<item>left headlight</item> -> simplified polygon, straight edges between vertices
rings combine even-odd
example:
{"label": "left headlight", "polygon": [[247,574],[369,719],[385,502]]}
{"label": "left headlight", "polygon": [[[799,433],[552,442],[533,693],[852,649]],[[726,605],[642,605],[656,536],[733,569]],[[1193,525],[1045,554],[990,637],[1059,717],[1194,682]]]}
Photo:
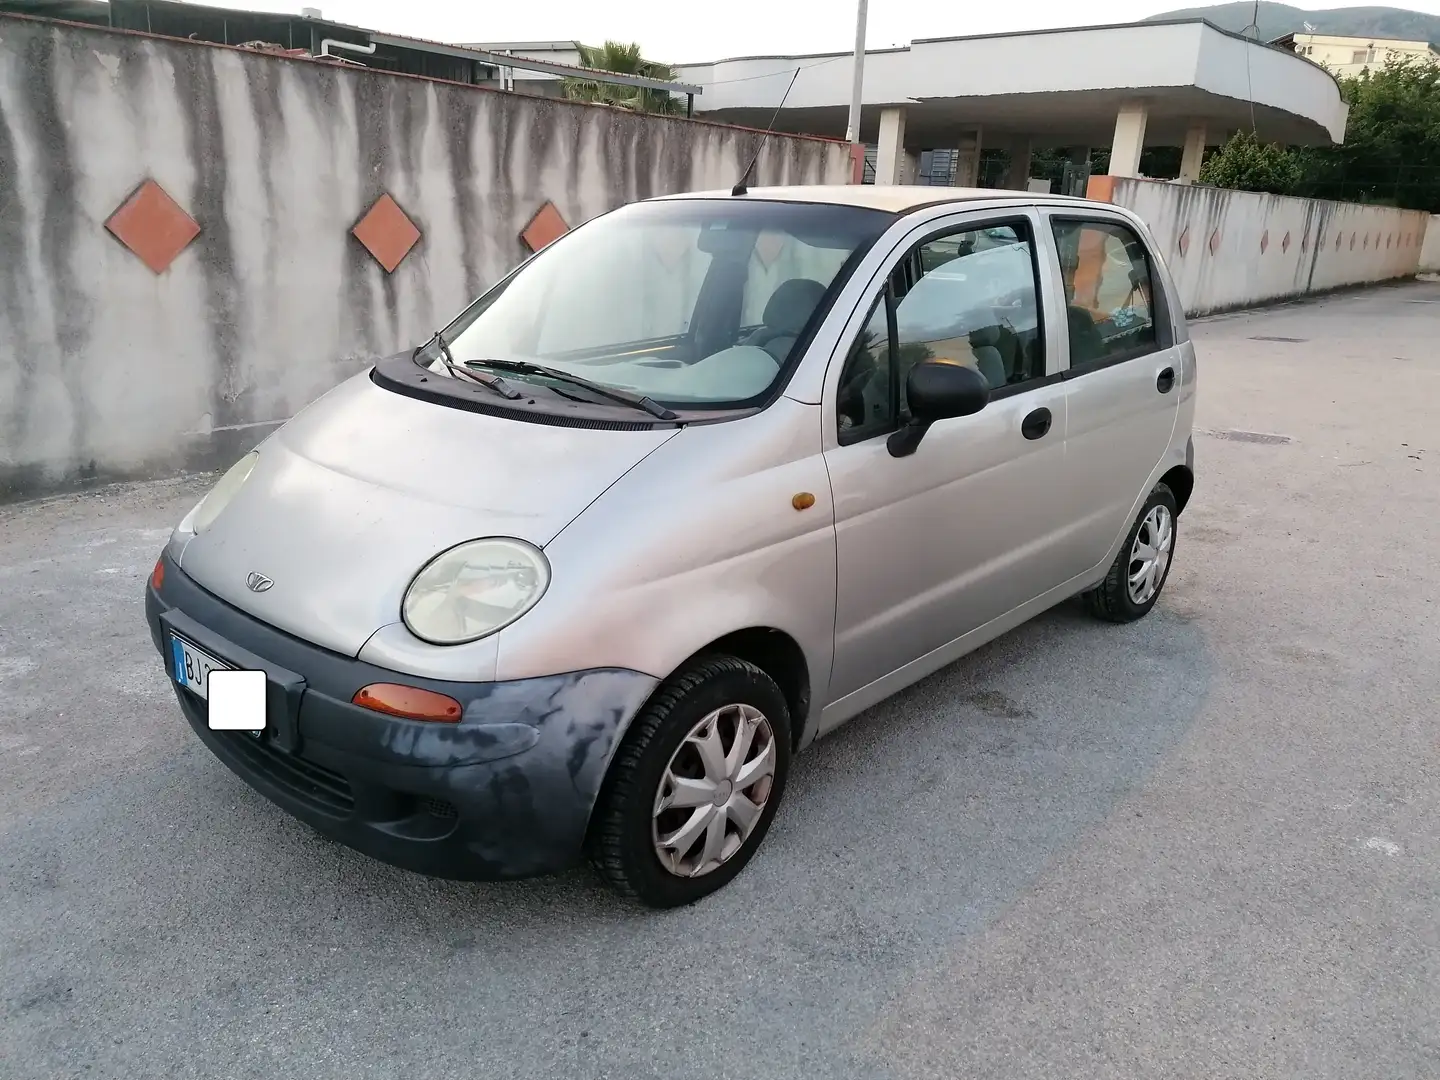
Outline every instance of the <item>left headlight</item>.
{"label": "left headlight", "polygon": [[542,597],[550,581],[550,567],[543,553],[528,543],[512,539],[487,539],[465,542],[438,555],[422,568],[406,591],[402,605],[403,622],[415,636],[432,644],[451,645],[470,642],[494,633],[521,617]]}
{"label": "left headlight", "polygon": [[250,475],[258,459],[258,451],[250,451],[224,474],[196,508],[190,522],[190,529],[197,535],[210,526],[235,496]]}

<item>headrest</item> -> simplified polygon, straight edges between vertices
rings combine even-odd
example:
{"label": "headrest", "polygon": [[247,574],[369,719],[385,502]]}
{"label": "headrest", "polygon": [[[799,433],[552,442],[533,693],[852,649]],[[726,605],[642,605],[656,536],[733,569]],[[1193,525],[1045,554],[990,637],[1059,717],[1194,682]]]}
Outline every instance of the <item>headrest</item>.
{"label": "headrest", "polygon": [[795,335],[800,334],[825,293],[825,286],[814,280],[797,278],[784,281],[776,289],[767,303],[763,315],[764,326]]}

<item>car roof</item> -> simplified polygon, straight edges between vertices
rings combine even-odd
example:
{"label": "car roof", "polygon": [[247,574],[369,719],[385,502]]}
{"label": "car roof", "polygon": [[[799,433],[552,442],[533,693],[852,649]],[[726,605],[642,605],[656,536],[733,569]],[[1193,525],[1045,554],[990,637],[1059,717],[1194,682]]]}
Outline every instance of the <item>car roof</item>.
{"label": "car roof", "polygon": [[981,205],[998,201],[1007,201],[1024,205],[1039,204],[1073,205],[1090,201],[1073,197],[1006,189],[968,188],[914,185],[804,185],[748,188],[744,196],[733,196],[728,188],[663,196],[655,201],[688,199],[741,198],[763,201],[785,201],[861,207],[902,214],[918,208],[948,203]]}

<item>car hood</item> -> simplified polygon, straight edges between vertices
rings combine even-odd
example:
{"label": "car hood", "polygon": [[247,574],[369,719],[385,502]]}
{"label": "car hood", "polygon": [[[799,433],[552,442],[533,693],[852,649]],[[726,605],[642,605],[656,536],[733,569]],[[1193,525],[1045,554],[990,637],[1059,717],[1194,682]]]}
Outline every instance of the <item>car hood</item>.
{"label": "car hood", "polygon": [[[602,430],[517,421],[424,402],[375,386],[366,372],[346,381],[299,413],[262,444],[255,468],[236,496],[207,530],[187,541],[180,556],[183,570],[213,594],[304,640],[353,657],[378,628],[399,621],[402,596],[412,578],[429,559],[457,543],[488,536],[517,537],[542,548],[605,489],[679,430]],[[274,582],[260,594],[246,586],[252,572]]]}

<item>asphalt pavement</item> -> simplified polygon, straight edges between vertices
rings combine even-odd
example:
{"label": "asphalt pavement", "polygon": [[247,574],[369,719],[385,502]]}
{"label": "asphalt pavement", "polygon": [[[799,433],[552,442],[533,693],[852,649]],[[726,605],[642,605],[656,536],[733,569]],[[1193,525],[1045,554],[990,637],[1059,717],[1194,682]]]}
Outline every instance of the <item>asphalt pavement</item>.
{"label": "asphalt pavement", "polygon": [[270,806],[216,761],[185,728],[143,622],[142,584],[170,527],[205,490],[206,478],[122,487],[0,509],[0,1077],[393,1078],[877,1078],[1413,1078],[1440,1076],[1440,459],[1440,284],[1417,283],[1196,323],[1201,369],[1196,495],[1179,525],[1175,570],[1151,617],[1124,628],[1091,622],[1072,604],[1047,614],[864,715],[799,757],[783,808],[760,854],[729,888],[693,908],[656,915],[616,901],[585,873],[502,886],[441,883],[387,868],[325,840]]}

